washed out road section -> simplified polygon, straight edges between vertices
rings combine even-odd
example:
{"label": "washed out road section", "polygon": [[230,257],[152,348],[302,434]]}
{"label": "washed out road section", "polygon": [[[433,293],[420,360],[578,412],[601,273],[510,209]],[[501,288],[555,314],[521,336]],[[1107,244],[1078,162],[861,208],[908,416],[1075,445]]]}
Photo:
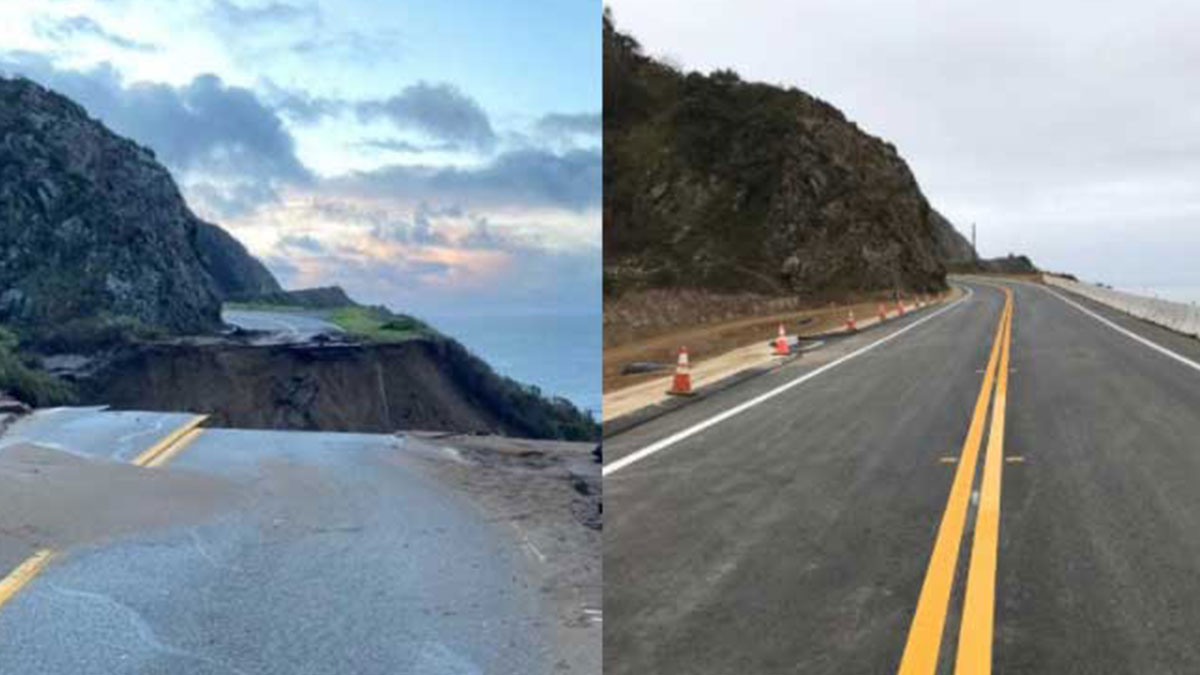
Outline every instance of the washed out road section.
{"label": "washed out road section", "polygon": [[[469,464],[472,456],[445,449],[449,442],[379,435],[204,429],[163,469],[136,468],[107,456],[42,447],[33,440],[0,448],[0,466],[24,469],[29,491],[60,495],[42,505],[86,531],[68,541],[53,561],[0,611],[0,662],[18,672],[62,674],[176,672],[199,673],[530,673],[599,672],[599,626],[591,624],[582,601],[575,608],[576,625],[565,625],[564,601],[559,580],[572,574],[545,528],[529,520],[523,529],[511,526],[505,513],[488,513],[486,502],[446,479],[445,465]],[[146,512],[176,508],[176,512],[150,521],[107,512],[122,499]],[[194,498],[174,507],[182,486],[192,486]],[[63,488],[82,491],[72,503],[62,502]],[[0,498],[6,532],[14,520]],[[50,461],[66,464],[66,470],[45,471]],[[25,538],[42,536],[36,524]],[[598,538],[589,555],[599,558]],[[563,494],[575,494],[564,479]],[[542,558],[530,552],[534,541]]]}
{"label": "washed out road section", "polygon": [[343,332],[339,326],[317,316],[302,313],[224,309],[222,313],[222,320],[226,323],[245,330],[266,332],[274,334],[291,341],[304,342],[319,334],[336,333]]}

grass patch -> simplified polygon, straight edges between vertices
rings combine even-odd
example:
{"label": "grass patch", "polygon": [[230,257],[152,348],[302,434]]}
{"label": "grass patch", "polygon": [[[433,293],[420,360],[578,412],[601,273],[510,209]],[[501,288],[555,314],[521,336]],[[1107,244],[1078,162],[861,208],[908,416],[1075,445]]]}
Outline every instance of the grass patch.
{"label": "grass patch", "polygon": [[0,326],[0,389],[8,392],[23,401],[37,407],[59,405],[71,403],[75,400],[75,392],[69,384],[49,374],[32,367],[21,358],[17,350],[18,340],[15,334]]}
{"label": "grass patch", "polygon": [[382,306],[361,306],[355,305],[326,309],[315,309],[292,305],[284,305],[267,302],[227,302],[223,304],[223,310],[255,311],[304,315],[325,320],[336,325],[348,334],[369,341],[383,343],[393,343],[438,336],[438,332],[428,324],[412,316],[394,313]]}
{"label": "grass patch", "polygon": [[334,309],[325,318],[350,334],[376,342],[392,343],[437,336],[437,331],[427,324],[412,316],[395,314],[381,307],[367,307],[356,306]]}

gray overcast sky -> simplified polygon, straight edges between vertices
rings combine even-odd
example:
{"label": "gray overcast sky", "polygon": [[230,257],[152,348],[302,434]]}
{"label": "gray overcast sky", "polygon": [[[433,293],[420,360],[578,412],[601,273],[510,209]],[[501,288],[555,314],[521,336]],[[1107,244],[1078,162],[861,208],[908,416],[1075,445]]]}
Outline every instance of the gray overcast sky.
{"label": "gray overcast sky", "polygon": [[1130,286],[1200,286],[1200,2],[1143,0],[1132,2],[1097,0],[974,2],[946,0],[813,0],[792,2],[759,0],[609,0],[619,29],[634,35],[651,55],[666,56],[689,71],[731,67],[747,79],[796,86],[833,104],[868,132],[894,142],[913,170],[929,200],[968,235],[971,221],[979,223],[981,255],[1027,252],[1041,268],[1074,272],[1083,278]]}

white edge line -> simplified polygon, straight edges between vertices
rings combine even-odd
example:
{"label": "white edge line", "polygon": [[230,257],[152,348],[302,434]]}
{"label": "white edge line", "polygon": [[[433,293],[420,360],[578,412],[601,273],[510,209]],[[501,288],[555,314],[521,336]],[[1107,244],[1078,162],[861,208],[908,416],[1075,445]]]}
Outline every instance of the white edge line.
{"label": "white edge line", "polygon": [[863,354],[943,314],[971,297],[974,292],[968,285],[966,294],[945,307],[859,349],[736,406],[614,461],[603,467],[601,476],[607,476],[696,434],[739,414],[847,361]]}
{"label": "white edge line", "polygon": [[1116,331],[1136,341],[1195,370],[1200,371],[1200,364],[1174,352],[1115,323],[1088,309],[1054,290],[1043,286],[1042,289],[1048,293],[1057,297],[1064,302],[1074,307],[1085,314],[1106,325]]}

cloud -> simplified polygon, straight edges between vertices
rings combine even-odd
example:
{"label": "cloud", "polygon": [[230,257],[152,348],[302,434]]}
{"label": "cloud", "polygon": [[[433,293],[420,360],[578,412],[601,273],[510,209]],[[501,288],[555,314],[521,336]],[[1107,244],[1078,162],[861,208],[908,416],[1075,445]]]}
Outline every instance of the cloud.
{"label": "cloud", "polygon": [[353,30],[331,32],[326,28],[309,36],[293,41],[288,48],[292,53],[306,57],[324,57],[335,56],[351,61],[359,61],[374,64],[396,57],[401,51],[401,36],[397,31],[385,30],[369,33]]}
{"label": "cloud", "polygon": [[326,181],[324,189],[347,195],[407,201],[414,203],[425,201],[443,204],[457,204],[472,208],[505,207],[530,208],[543,207],[562,208],[578,211],[599,206],[601,190],[601,157],[599,149],[573,150],[560,154],[538,149],[523,149],[502,153],[485,165],[471,168],[394,165],[371,171],[353,173]]}
{"label": "cloud", "polygon": [[67,18],[52,20],[41,20],[35,26],[35,32],[42,37],[57,42],[68,42],[79,37],[90,37],[100,40],[118,48],[143,52],[154,52],[159,51],[159,47],[151,43],[138,41],[110,32],[93,19],[85,16],[73,16]]}
{"label": "cloud", "polygon": [[355,107],[360,118],[368,120],[383,118],[390,121],[399,128],[417,130],[439,140],[471,146],[484,151],[489,151],[495,146],[497,138],[487,114],[476,101],[451,84],[420,82],[407,87],[398,94],[385,99],[359,102]]}
{"label": "cloud", "polygon": [[[450,308],[484,307],[495,313],[527,312],[533,306],[539,311],[581,314],[600,312],[600,250],[598,246],[562,249],[539,245],[537,241],[515,235],[508,228],[492,224],[487,216],[450,209],[418,208],[416,212],[356,209],[346,204],[312,204],[306,213],[291,211],[285,219],[304,233],[285,235],[265,261],[286,287],[303,287],[338,283],[359,301],[386,305],[400,311],[443,314]],[[345,220],[327,220],[334,213]],[[308,216],[324,213],[314,221]]]}
{"label": "cloud", "polygon": [[275,111],[260,101],[252,90],[226,84],[215,75],[201,75],[181,87],[158,83],[127,83],[111,65],[105,63],[87,70],[60,69],[41,55],[22,53],[0,54],[0,69],[23,75],[73,99],[115,132],[150,147],[183,183],[195,183],[197,196],[218,215],[227,216],[248,210],[265,201],[273,201],[280,185],[309,185],[314,177],[297,156],[294,141]]}
{"label": "cloud", "polygon": [[250,26],[289,24],[300,22],[320,23],[321,17],[319,8],[314,4],[295,5],[282,2],[271,2],[259,5],[244,6],[225,0],[215,0],[209,13],[210,16],[222,24],[244,30]]}
{"label": "cloud", "polygon": [[350,106],[346,100],[326,97],[317,97],[302,89],[290,89],[281,87],[268,78],[262,80],[258,85],[266,102],[279,113],[299,123],[310,124],[318,122],[322,119],[340,114]]}
{"label": "cloud", "polygon": [[236,218],[251,213],[264,204],[277,202],[280,197],[278,191],[270,181],[236,180],[222,184],[207,180],[193,180],[185,184],[189,205],[206,217],[218,220]]}
{"label": "cloud", "polygon": [[418,154],[429,152],[453,152],[461,149],[458,144],[449,142],[424,144],[413,143],[402,139],[384,138],[368,138],[358,143],[359,146],[392,152]]}
{"label": "cloud", "polygon": [[554,137],[560,137],[572,135],[600,135],[602,131],[602,122],[600,113],[574,113],[570,114],[558,113],[553,113],[542,116],[536,123],[535,127],[538,132]]}
{"label": "cloud", "polygon": [[443,151],[459,150],[465,147],[489,153],[497,144],[498,137],[485,110],[472,98],[452,84],[420,82],[406,87],[399,93],[390,97],[358,100],[333,97],[312,96],[307,90],[282,88],[269,79],[260,83],[265,97],[276,110],[290,119],[303,124],[311,124],[352,112],[361,121],[385,120],[401,130],[416,132],[433,139],[433,143],[419,143],[403,139],[369,139],[363,143],[377,148],[404,152]]}
{"label": "cloud", "polygon": [[306,253],[319,254],[325,253],[326,247],[320,242],[311,236],[305,235],[287,235],[279,239],[280,248],[286,249],[297,249]]}

